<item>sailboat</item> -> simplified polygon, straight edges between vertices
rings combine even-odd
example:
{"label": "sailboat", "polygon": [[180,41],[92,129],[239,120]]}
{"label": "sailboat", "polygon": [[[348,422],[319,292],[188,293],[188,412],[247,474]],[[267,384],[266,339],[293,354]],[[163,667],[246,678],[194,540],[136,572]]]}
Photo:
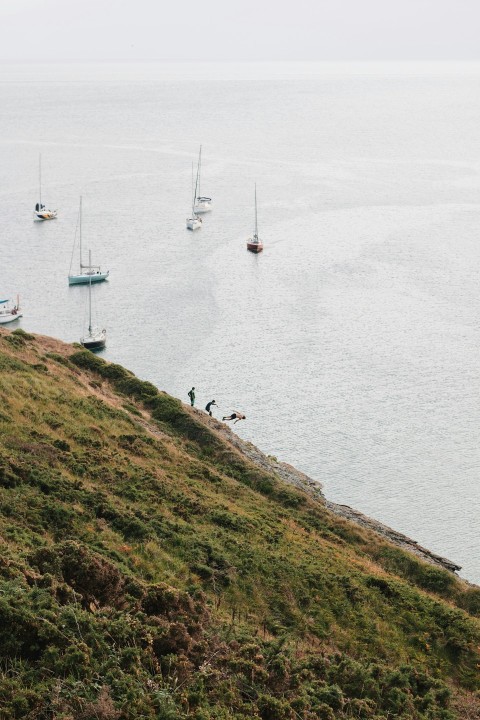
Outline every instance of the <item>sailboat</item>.
{"label": "sailboat", "polygon": [[197,180],[195,196],[195,202],[194,209],[195,213],[203,213],[208,212],[212,210],[212,198],[201,195],[200,185],[201,173],[201,161],[202,147],[200,144],[199,156],[197,170]]}
{"label": "sailboat", "polygon": [[194,230],[198,229],[202,227],[202,219],[197,216],[195,208],[195,201],[198,179],[198,168],[197,171],[197,177],[196,182],[194,187],[193,178],[193,162],[192,165],[192,212],[191,217],[187,218],[186,224],[187,229]]}
{"label": "sailboat", "polygon": [[35,209],[33,213],[34,221],[41,221],[55,219],[57,216],[57,210],[50,210],[42,203],[41,192],[42,179],[41,166],[41,153],[39,156],[39,202],[35,204]]}
{"label": "sailboat", "polygon": [[247,240],[247,249],[254,253],[260,253],[263,249],[263,242],[259,239],[258,234],[257,211],[257,204],[256,183],[255,185],[255,227],[253,237]]}
{"label": "sailboat", "polygon": [[78,273],[72,273],[72,269],[73,257],[75,249],[75,238],[72,252],[72,256],[68,278],[69,285],[80,284],[84,284],[103,281],[107,279],[110,271],[102,272],[100,266],[84,265],[82,262],[82,197],[80,197],[79,217],[77,226],[79,229],[79,254],[80,260]]}
{"label": "sailboat", "polygon": [[19,300],[19,296],[17,295],[16,305],[11,299],[0,300],[0,324],[6,324],[21,318],[23,314],[21,310]]}
{"label": "sailboat", "polygon": [[[89,284],[89,317],[88,334],[81,338],[80,342],[84,348],[94,351],[99,350],[104,348],[106,343],[106,329],[98,330],[100,329],[92,327],[92,275],[90,275]],[[91,251],[89,251],[89,256],[90,268],[91,266]]]}

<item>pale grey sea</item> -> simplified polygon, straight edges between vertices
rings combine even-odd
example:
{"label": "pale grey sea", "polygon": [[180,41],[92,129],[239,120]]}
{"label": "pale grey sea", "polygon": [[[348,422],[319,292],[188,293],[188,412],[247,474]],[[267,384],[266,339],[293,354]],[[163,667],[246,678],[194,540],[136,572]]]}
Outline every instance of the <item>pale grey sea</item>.
{"label": "pale grey sea", "polygon": [[[105,356],[184,400],[194,384],[199,407],[215,397],[221,414],[240,409],[248,418],[234,428],[266,452],[291,463],[322,483],[327,496],[371,515],[462,565],[464,578],[480,583],[480,194],[480,65],[153,64],[0,65],[1,296],[20,294],[25,314],[20,327],[75,342],[84,333],[87,288],[67,285],[80,194],[83,198],[84,246],[110,274],[110,281],[94,288],[94,311],[109,333]],[[213,197],[215,208],[195,234],[184,229],[190,209],[191,169],[203,143],[202,192]],[[42,152],[43,200],[60,211],[58,220],[39,225],[31,222],[38,191],[38,156]],[[246,252],[245,242],[254,225],[254,182],[257,186],[259,229],[266,248],[259,257]]]}

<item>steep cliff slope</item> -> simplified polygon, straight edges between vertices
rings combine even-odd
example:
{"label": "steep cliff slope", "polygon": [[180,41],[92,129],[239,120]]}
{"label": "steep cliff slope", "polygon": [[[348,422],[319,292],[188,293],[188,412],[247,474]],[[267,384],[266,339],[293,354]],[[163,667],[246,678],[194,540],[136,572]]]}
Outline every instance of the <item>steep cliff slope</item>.
{"label": "steep cliff slope", "polygon": [[0,343],[0,718],[107,720],[116,718],[305,720],[343,718],[479,718],[480,592],[438,565],[428,564],[368,528],[334,514],[308,479],[242,443],[221,424],[136,378],[124,368],[52,339],[1,330]]}

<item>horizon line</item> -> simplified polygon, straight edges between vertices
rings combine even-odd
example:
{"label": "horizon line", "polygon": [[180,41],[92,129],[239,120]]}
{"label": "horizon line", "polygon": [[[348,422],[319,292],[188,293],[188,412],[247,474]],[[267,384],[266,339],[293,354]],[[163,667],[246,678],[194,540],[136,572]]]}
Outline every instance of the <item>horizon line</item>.
{"label": "horizon line", "polygon": [[130,58],[41,58],[34,57],[30,58],[0,58],[0,63],[6,63],[10,64],[17,63],[37,63],[41,64],[62,63],[182,63],[266,63],[274,64],[279,63],[301,63],[350,64],[354,63],[375,64],[468,64],[480,63],[480,58],[470,59],[438,58],[420,59],[329,59],[280,59],[210,58]]}

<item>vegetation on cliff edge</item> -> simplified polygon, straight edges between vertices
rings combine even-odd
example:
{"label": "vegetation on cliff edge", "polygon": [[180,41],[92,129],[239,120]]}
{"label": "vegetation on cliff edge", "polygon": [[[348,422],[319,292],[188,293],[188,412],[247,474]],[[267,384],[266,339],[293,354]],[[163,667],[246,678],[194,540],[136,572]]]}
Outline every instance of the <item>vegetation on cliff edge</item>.
{"label": "vegetation on cliff edge", "polygon": [[27,718],[38,720],[220,719],[304,720],[346,718],[442,720],[479,717],[480,592],[442,569],[424,563],[376,535],[331,514],[322,503],[253,464],[232,445],[220,426],[119,366],[50,339],[2,331],[0,343],[0,719]]}

